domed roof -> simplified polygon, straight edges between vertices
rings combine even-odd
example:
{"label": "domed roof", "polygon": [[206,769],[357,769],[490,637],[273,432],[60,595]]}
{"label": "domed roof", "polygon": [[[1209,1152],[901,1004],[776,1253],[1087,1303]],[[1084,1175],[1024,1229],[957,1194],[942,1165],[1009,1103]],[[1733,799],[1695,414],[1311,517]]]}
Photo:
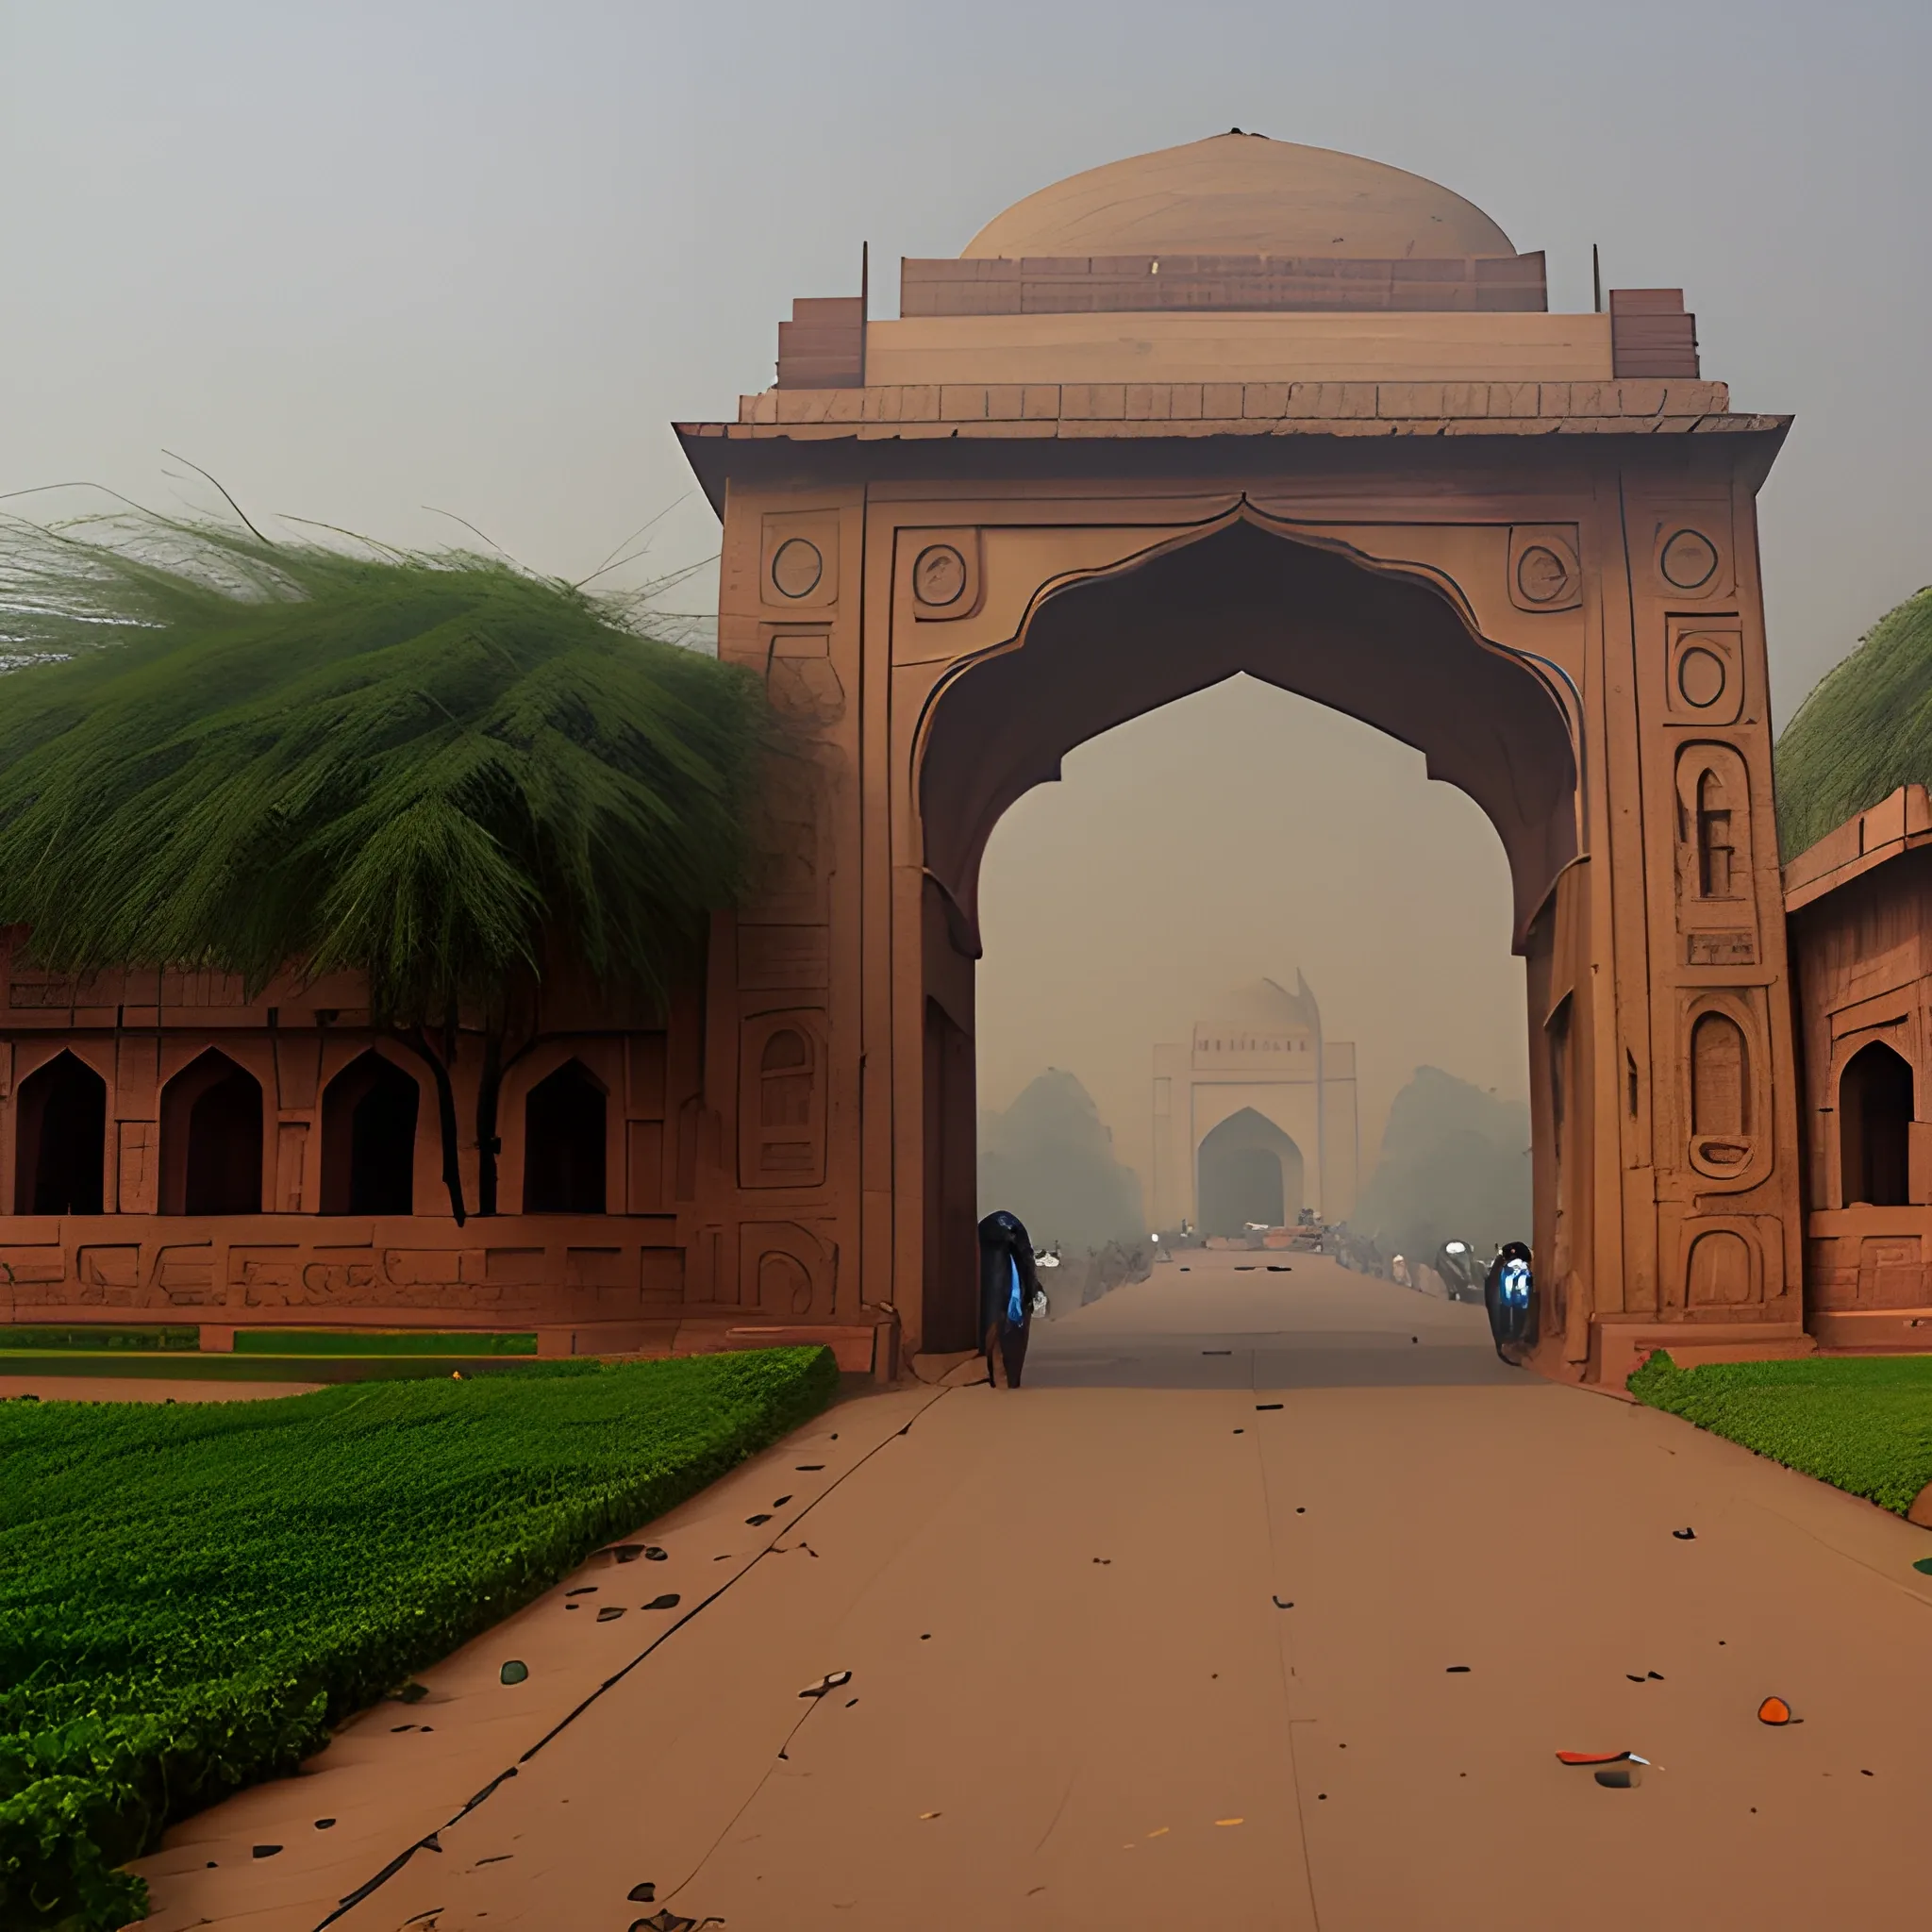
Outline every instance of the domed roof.
{"label": "domed roof", "polygon": [[1318,1034],[1321,1023],[1314,996],[1297,972],[1297,992],[1291,993],[1273,979],[1263,978],[1235,990],[1215,1004],[1199,1024],[1265,1031],[1305,1029]]}
{"label": "domed roof", "polygon": [[987,224],[962,252],[962,258],[1154,254],[1257,254],[1272,256],[1388,258],[1515,255],[1514,245],[1495,223],[1467,200],[1416,175],[1342,153],[1233,132],[1090,169],[1027,196]]}

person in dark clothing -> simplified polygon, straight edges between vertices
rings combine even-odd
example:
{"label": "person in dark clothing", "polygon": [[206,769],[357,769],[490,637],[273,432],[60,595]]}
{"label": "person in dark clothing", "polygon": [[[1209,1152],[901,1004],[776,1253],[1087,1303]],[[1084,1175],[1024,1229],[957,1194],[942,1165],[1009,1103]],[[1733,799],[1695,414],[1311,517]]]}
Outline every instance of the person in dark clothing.
{"label": "person in dark clothing", "polygon": [[1016,1388],[1020,1386],[1036,1298],[1043,1302],[1031,1239],[1024,1225],[1011,1214],[1001,1209],[986,1216],[978,1224],[980,1269],[979,1328],[982,1354],[987,1357],[990,1384]]}

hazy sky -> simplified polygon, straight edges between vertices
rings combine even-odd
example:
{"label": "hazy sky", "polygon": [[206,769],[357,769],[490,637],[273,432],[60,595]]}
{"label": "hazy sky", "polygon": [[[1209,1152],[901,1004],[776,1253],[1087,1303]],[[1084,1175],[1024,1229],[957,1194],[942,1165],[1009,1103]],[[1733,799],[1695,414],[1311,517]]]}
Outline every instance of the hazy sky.
{"label": "hazy sky", "polygon": [[[716,533],[683,473],[666,422],[723,414],[771,379],[776,323],[794,295],[855,291],[860,241],[873,243],[877,312],[892,312],[898,256],[953,254],[1001,207],[1074,170],[1235,126],[1368,155],[1444,181],[1550,258],[1554,306],[1586,308],[1593,240],[1611,286],[1683,285],[1698,317],[1706,367],[1745,408],[1795,411],[1799,423],[1762,498],[1773,658],[1780,715],[1879,613],[1932,577],[1924,518],[1932,391],[1926,190],[1932,179],[1932,6],[1925,0],[1322,0],[789,5],[155,0],[0,0],[0,491],[82,478],[168,504],[165,446],[217,473],[255,513],[291,512],[407,541],[464,537],[424,505],[461,515],[534,567],[580,575],[668,504],[654,564],[706,557]],[[1257,838],[1237,870],[1259,887],[1313,874],[1345,891],[1341,844],[1317,858],[1283,744],[1357,774],[1366,797],[1395,802],[1422,785],[1411,756],[1289,703],[1230,713],[1251,762],[1213,754],[1214,698],[1144,723],[1069,762],[1070,784],[1025,804],[995,840],[988,890],[1044,889],[1080,815],[1191,851],[1223,831],[1137,791],[1124,753],[1204,774]],[[1504,905],[1495,841],[1464,800],[1434,787],[1405,844],[1393,803],[1374,862],[1389,904],[1438,912]],[[1366,1027],[1350,1009],[1359,961],[1295,900],[1228,915],[1211,983],[1304,965],[1338,1030]],[[1468,1007],[1416,1054],[1482,1073],[1496,984],[1474,953],[1451,979]],[[1139,1008],[1185,1024],[1192,968],[1136,959]],[[990,967],[989,1011],[1008,1010]],[[1069,875],[1069,905],[1096,888]]]}

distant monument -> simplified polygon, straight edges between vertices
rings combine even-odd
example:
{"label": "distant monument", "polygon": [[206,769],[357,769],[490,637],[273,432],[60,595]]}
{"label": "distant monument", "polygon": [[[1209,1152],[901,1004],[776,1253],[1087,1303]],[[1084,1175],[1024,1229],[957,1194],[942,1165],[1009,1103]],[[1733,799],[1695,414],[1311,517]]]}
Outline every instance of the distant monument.
{"label": "distant monument", "polygon": [[1189,1044],[1159,1044],[1154,1048],[1152,1204],[1157,1226],[1169,1227],[1187,1220],[1207,1234],[1234,1234],[1249,1224],[1288,1224],[1307,1207],[1327,1221],[1345,1219],[1354,1206],[1359,1155],[1354,1043],[1324,1041],[1316,999],[1298,972],[1295,993],[1268,978],[1238,990],[1194,1024]]}

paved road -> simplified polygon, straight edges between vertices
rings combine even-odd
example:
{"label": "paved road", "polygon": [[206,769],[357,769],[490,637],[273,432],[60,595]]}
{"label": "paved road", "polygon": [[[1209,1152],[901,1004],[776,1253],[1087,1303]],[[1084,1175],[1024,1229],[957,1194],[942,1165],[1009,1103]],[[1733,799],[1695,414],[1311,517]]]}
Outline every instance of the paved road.
{"label": "paved road", "polygon": [[[430,1699],[365,1717],[296,1778],[244,1794],[180,1828],[152,1861],[161,1932],[196,1924],[304,1932],[328,1918],[351,1932],[623,1931],[660,1907],[741,1932],[1031,1926],[1357,1932],[1923,1925],[1924,1794],[1932,1781],[1931,1582],[1909,1569],[1932,1538],[1657,1413],[1502,1370],[1486,1352],[1480,1315],[1294,1257],[1291,1274],[1202,1257],[1045,1327],[1026,1390],[904,1390],[851,1402],[651,1529],[666,1560],[589,1570],[429,1674]],[[1638,1750],[1660,1766],[1624,1791],[1557,1764],[1558,1749]],[[1774,1690],[1806,1721],[1774,1732],[1753,1712]],[[438,1827],[437,1834],[345,1910],[339,1906]],[[506,1657],[530,1663],[525,1684],[499,1684]],[[840,1671],[852,1676],[818,1699],[798,1692]]]}

